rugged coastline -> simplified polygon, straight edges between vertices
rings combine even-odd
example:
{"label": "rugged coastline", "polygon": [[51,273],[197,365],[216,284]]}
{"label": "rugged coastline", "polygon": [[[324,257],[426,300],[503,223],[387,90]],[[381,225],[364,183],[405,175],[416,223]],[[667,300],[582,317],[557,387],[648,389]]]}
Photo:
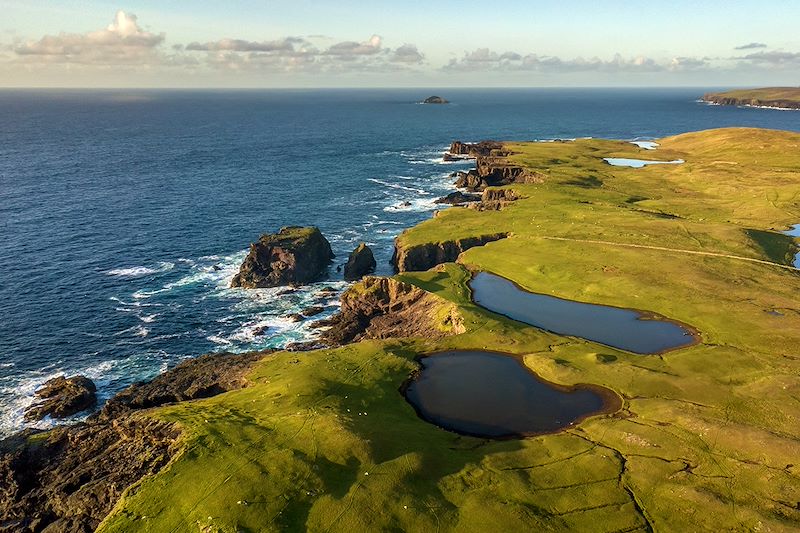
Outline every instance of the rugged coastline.
{"label": "rugged coastline", "polygon": [[[800,524],[800,487],[792,458],[800,452],[791,378],[799,370],[793,353],[800,314],[794,299],[798,285],[795,273],[769,265],[772,260],[746,230],[759,227],[771,250],[773,229],[787,226],[792,195],[800,193],[800,178],[780,148],[799,142],[794,133],[731,129],[696,133],[659,140],[662,157],[689,162],[669,168],[620,168],[604,164],[603,156],[636,157],[639,149],[622,141],[584,140],[574,143],[497,143],[488,149],[455,147],[459,155],[479,157],[492,176],[503,176],[501,189],[474,180],[482,195],[464,208],[449,208],[398,237],[394,258],[400,274],[392,278],[366,277],[342,295],[342,314],[323,324],[327,348],[307,353],[250,354],[229,377],[185,378],[168,374],[111,402],[82,429],[97,423],[154,425],[152,457],[134,490],[124,491],[123,481],[106,500],[123,497],[102,524],[100,510],[86,513],[101,531],[132,531],[142,524],[167,531],[187,524],[208,530],[297,528],[339,530],[358,528],[457,529],[481,523],[511,529],[538,527],[586,530],[601,523],[617,530],[751,527],[763,523],[778,531]],[[587,419],[558,433],[521,441],[497,443],[454,435],[423,422],[402,400],[396,389],[417,369],[415,360],[420,354],[475,347],[512,353],[544,380],[568,387],[581,382],[606,387],[623,398],[620,411]],[[643,361],[618,350],[538,331],[475,307],[467,286],[474,270],[494,271],[527,289],[585,301],[646,309],[698,326],[706,334],[702,343]],[[753,189],[752,199],[731,196],[730,189]],[[761,192],[778,188],[782,193],[772,205]],[[214,370],[229,356],[204,356]],[[37,492],[38,502],[61,497]],[[785,336],[774,336],[777,321]],[[685,254],[699,249],[711,255]]]}
{"label": "rugged coastline", "polygon": [[800,110],[800,87],[778,87],[774,88],[767,88],[744,90],[736,90],[718,93],[707,93],[703,95],[702,101],[716,105],[741,106],[776,109],[793,110]]}

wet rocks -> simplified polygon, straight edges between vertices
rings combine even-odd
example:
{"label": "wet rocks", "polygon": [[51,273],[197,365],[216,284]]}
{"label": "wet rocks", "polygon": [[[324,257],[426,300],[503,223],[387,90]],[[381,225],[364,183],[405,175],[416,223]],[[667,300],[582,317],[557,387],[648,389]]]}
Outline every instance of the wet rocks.
{"label": "wet rocks", "polygon": [[348,281],[352,281],[360,279],[365,275],[374,271],[377,265],[371,249],[366,244],[362,242],[352,251],[344,268],[344,279]]}
{"label": "wet rocks", "polygon": [[93,407],[96,403],[96,386],[92,381],[84,376],[79,375],[68,378],[61,376],[47,381],[42,388],[36,391],[36,396],[44,400],[29,408],[24,415],[27,420],[40,420],[48,415],[54,418],[64,418]]}
{"label": "wet rocks", "polygon": [[316,227],[284,227],[276,234],[265,234],[255,243],[251,244],[250,251],[231,283],[231,287],[254,288],[262,288],[283,285],[298,285],[316,281],[324,277],[328,266],[334,256],[329,243]]}
{"label": "wet rocks", "polygon": [[476,202],[481,200],[481,196],[476,194],[465,193],[457,191],[437,199],[434,203],[441,204],[459,205],[470,202]]}
{"label": "wet rocks", "polygon": [[311,306],[306,308],[301,311],[300,315],[305,318],[315,316],[323,312],[325,308],[321,306]]}

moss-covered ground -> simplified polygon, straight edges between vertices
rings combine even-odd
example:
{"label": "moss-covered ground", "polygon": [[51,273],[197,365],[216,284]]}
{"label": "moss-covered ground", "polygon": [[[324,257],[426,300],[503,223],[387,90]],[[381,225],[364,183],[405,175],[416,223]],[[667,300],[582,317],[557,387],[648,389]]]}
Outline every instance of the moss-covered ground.
{"label": "moss-covered ground", "polygon": [[[131,489],[100,528],[104,531],[457,531],[792,531],[800,525],[800,273],[773,263],[787,264],[797,245],[779,232],[800,221],[800,135],[766,130],[728,129],[688,134],[660,140],[658,150],[648,152],[628,143],[598,140],[513,145],[515,161],[547,174],[545,183],[512,186],[526,197],[498,212],[453,208],[401,235],[401,246],[508,230],[512,237],[467,251],[458,263],[399,277],[459,306],[467,332],[443,339],[402,339],[362,342],[337,349],[268,355],[252,373],[252,387],[211,398],[162,408],[148,415],[178,422],[184,429],[185,450],[168,468]],[[525,364],[544,378],[561,384],[592,383],[614,389],[625,401],[620,413],[591,418],[559,434],[500,442],[460,436],[421,421],[397,390],[416,368],[415,355],[458,347],[490,349],[524,355]],[[634,355],[581,340],[549,334],[481,310],[469,302],[469,268],[493,271],[531,290],[584,301],[653,311],[696,327],[702,339],[698,345],[656,356]],[[680,165],[655,165],[639,169],[609,166],[603,156],[687,161]]]}

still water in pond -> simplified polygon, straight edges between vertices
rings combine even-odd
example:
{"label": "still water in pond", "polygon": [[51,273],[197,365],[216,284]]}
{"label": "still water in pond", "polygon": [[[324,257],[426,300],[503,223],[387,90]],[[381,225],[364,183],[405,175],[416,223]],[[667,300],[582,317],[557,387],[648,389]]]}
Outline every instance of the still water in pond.
{"label": "still water in pond", "polygon": [[449,351],[420,359],[423,368],[418,377],[410,383],[405,392],[406,397],[423,419],[451,431],[480,437],[501,438],[554,432],[574,424],[589,415],[615,411],[618,407],[618,401],[612,393],[602,394],[600,388],[581,386],[570,389],[541,381],[514,356],[482,351]]}
{"label": "still water in pond", "polygon": [[695,339],[691,332],[677,323],[662,319],[643,317],[642,313],[632,310],[573,301],[523,290],[507,279],[482,271],[476,275],[470,283],[475,303],[491,311],[554,333],[578,337],[639,354],[653,354],[693,344]]}
{"label": "still water in pond", "polygon": [[656,161],[625,158],[603,158],[606,162],[613,166],[622,166],[636,168],[641,168],[648,165],[673,164],[681,164],[685,161],[681,159],[670,161]]}
{"label": "still water in pond", "polygon": [[[792,225],[792,228],[784,233],[790,236],[795,237],[800,237],[800,224]],[[793,263],[794,267],[800,268],[800,251],[795,256]]]}

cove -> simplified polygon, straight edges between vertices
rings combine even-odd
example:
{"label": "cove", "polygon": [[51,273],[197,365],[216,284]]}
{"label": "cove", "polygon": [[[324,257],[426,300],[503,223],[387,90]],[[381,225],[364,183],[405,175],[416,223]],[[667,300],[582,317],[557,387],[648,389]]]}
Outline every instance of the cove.
{"label": "cove", "polygon": [[680,159],[672,161],[658,161],[623,158],[602,158],[608,163],[613,166],[622,166],[636,168],[641,168],[648,165],[669,164],[680,164],[684,163],[684,160]]}
{"label": "cove", "polygon": [[422,370],[404,386],[403,391],[408,402],[412,404],[421,418],[442,428],[462,434],[495,439],[522,437],[555,432],[574,425],[589,416],[617,411],[621,405],[619,397],[610,390],[592,385],[560,386],[543,380],[527,368],[517,356],[486,351],[471,350],[467,351],[447,351],[419,358]]}
{"label": "cove", "polygon": [[633,310],[574,301],[525,291],[509,280],[487,272],[480,272],[474,276],[470,283],[474,302],[485,309],[557,334],[578,337],[616,348],[640,354],[656,354],[697,343],[697,338],[689,328],[678,323],[656,315]]}

